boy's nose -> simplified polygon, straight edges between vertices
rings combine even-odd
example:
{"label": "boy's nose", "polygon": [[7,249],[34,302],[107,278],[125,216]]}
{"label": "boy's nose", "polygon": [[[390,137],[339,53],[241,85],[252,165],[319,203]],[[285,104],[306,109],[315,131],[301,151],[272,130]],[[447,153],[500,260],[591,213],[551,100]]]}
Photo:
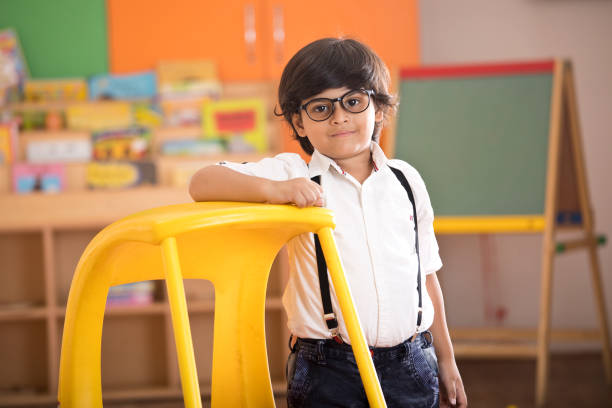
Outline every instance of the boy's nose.
{"label": "boy's nose", "polygon": [[339,101],[335,101],[334,104],[337,102],[339,106],[335,106],[335,108],[332,113],[331,118],[332,123],[342,123],[347,121],[348,115],[349,114],[344,108]]}

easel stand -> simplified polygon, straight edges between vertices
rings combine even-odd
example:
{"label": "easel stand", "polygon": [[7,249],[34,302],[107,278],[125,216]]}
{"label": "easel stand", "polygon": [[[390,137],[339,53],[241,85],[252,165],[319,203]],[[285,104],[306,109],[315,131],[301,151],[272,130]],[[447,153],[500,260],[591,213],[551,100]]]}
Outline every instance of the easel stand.
{"label": "easel stand", "polygon": [[[536,406],[544,406],[548,391],[549,361],[549,348],[551,337],[551,305],[554,256],[561,251],[583,249],[588,250],[593,288],[599,322],[599,338],[602,343],[602,356],[608,384],[612,384],[612,365],[608,322],[598,257],[596,250],[599,241],[594,232],[594,224],[586,176],[572,67],[569,62],[557,61],[555,66],[551,112],[551,121],[545,215],[545,223],[542,262],[540,313],[537,344]],[[555,239],[557,229],[562,228],[568,222],[578,221],[578,229],[583,235],[582,239],[557,245]],[[569,220],[564,220],[561,214],[570,214]],[[578,214],[573,221],[571,214]]]}
{"label": "easel stand", "polygon": [[[540,316],[537,330],[501,328],[463,329],[451,330],[453,339],[459,341],[455,347],[456,355],[466,357],[490,357],[535,358],[537,363],[536,372],[536,406],[543,407],[547,401],[551,340],[578,341],[597,340],[602,342],[602,356],[607,382],[612,385],[612,360],[608,322],[596,245],[604,243],[606,238],[596,236],[586,177],[572,67],[569,61],[555,61],[554,67],[550,118],[545,208],[543,217],[523,217],[515,221],[483,217],[479,220],[440,219],[436,226],[437,233],[464,233],[539,232],[543,233]],[[551,308],[554,256],[563,252],[584,249],[588,251],[593,290],[599,322],[599,330],[551,330]],[[557,242],[557,233],[562,230],[571,230],[580,234],[581,238],[568,242]],[[462,344],[461,340],[469,339],[487,342]],[[521,340],[532,340],[532,343],[521,343]]]}

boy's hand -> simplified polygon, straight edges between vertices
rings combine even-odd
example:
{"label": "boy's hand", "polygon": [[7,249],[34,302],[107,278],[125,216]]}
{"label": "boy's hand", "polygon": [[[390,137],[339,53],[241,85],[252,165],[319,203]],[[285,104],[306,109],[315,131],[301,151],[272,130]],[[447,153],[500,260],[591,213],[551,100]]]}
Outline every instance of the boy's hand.
{"label": "boy's hand", "polygon": [[300,208],[312,206],[317,206],[321,207],[324,205],[323,190],[319,184],[305,178],[295,178],[284,181],[271,181],[266,189],[267,202],[271,204],[284,204],[291,203]]}
{"label": "boy's hand", "polygon": [[440,395],[440,408],[454,407],[461,408],[467,407],[467,398],[459,371],[454,360],[444,362],[439,362],[439,373]]}

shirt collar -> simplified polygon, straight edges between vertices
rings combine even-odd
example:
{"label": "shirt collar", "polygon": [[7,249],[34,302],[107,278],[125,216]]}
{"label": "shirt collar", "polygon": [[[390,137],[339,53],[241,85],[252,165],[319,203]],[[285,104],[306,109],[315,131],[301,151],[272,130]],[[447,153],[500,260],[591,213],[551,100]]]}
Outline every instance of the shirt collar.
{"label": "shirt collar", "polygon": [[[340,174],[344,174],[344,172],[334,160],[322,154],[315,149],[309,163],[309,178],[322,175],[330,169],[330,167],[335,169]],[[374,165],[374,171],[377,171],[387,164],[388,160],[381,148],[376,142],[372,141],[370,148]]]}

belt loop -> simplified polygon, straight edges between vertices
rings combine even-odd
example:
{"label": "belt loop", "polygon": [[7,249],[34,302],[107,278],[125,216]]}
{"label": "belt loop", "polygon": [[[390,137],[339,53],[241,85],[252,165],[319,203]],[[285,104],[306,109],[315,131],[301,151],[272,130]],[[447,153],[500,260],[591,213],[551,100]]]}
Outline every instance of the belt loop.
{"label": "belt loop", "polygon": [[320,340],[318,341],[317,342],[317,362],[321,364],[325,364],[326,362],[324,351],[325,340]]}
{"label": "belt loop", "polygon": [[289,340],[288,341],[288,345],[289,349],[292,353],[296,351],[297,345],[297,340],[292,346],[293,337],[294,339],[293,334],[290,334]]}
{"label": "belt loop", "polygon": [[425,347],[423,348],[426,348],[432,345],[434,341],[434,338],[432,333],[428,330],[427,330],[422,333],[422,336],[425,342]]}
{"label": "belt loop", "polygon": [[403,358],[404,362],[408,357],[409,359],[410,351],[410,340],[409,340],[402,342],[403,348],[404,355]]}

